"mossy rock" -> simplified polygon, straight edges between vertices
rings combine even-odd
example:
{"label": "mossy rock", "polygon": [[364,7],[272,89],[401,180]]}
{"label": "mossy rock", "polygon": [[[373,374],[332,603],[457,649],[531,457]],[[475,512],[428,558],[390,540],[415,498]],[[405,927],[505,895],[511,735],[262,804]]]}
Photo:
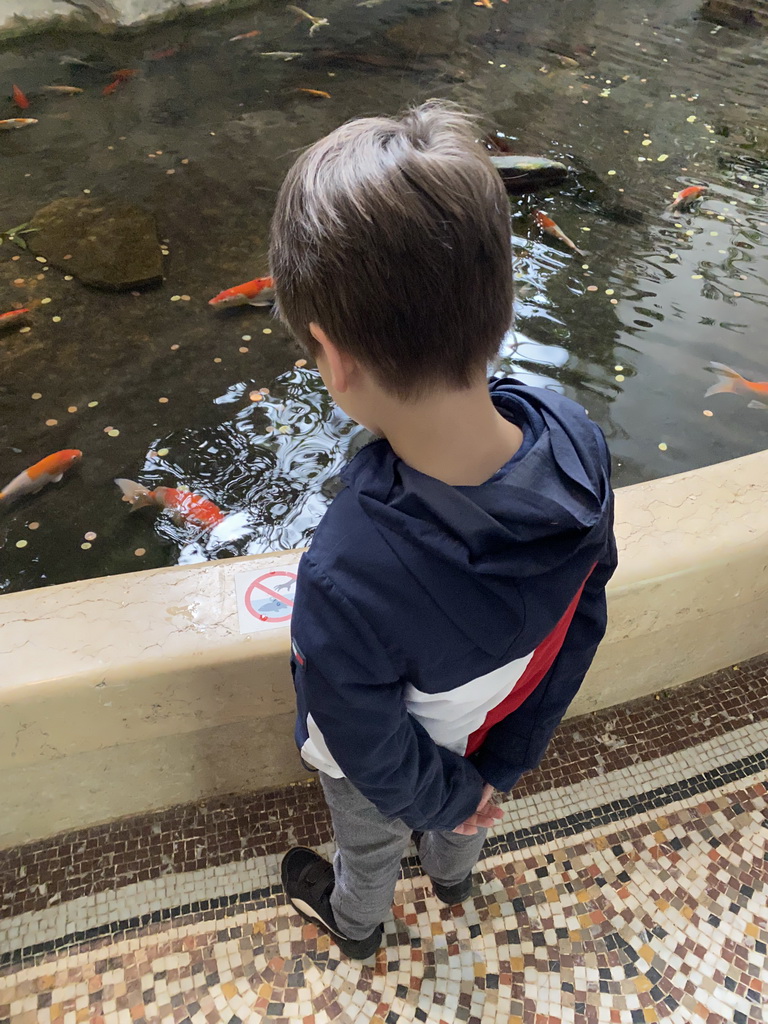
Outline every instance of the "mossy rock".
{"label": "mossy rock", "polygon": [[38,210],[29,224],[35,231],[25,236],[29,248],[34,254],[44,256],[50,264],[71,274],[87,285],[107,291],[124,291],[143,287],[160,282],[163,276],[162,257],[155,218],[142,209],[120,201],[88,198],[61,198]]}

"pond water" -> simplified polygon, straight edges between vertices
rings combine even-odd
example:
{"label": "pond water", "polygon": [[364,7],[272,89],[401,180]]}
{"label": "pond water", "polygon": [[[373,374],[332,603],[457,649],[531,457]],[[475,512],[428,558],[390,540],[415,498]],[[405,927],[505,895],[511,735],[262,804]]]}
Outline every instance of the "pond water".
{"label": "pond water", "polygon": [[[6,44],[0,55],[1,117],[19,116],[9,97],[14,82],[31,96],[32,128],[1,134],[0,231],[21,224],[49,201],[64,196],[118,197],[153,211],[167,249],[164,284],[136,294],[93,291],[8,241],[0,247],[0,312],[22,304],[33,310],[25,332],[15,325],[0,332],[0,486],[51,451],[82,448],[84,460],[60,482],[0,512],[0,592],[164,565],[297,546],[309,540],[358,429],[333,408],[314,370],[294,365],[302,353],[269,311],[247,307],[216,313],[206,302],[219,290],[265,273],[268,223],[276,189],[297,151],[353,115],[387,113],[432,96],[447,97],[481,114],[520,151],[563,160],[574,171],[566,184],[529,198],[512,197],[518,286],[517,317],[500,370],[563,391],[583,402],[610,438],[618,486],[761,450],[768,444],[768,412],[748,408],[746,396],[703,394],[715,379],[706,368],[711,360],[731,365],[755,381],[768,379],[768,135],[765,38],[703,22],[691,1],[495,0],[492,9],[470,3],[314,0],[309,12],[330,21],[313,34],[280,3],[265,2],[253,10],[193,17],[140,32],[38,35]],[[115,477],[190,488],[232,515],[207,534],[147,509],[130,514],[113,482]],[[531,215],[538,205],[587,252],[583,260],[537,230]],[[677,215],[665,209],[677,189],[707,183],[710,191],[699,209]],[[34,95],[48,83],[82,87],[74,97]],[[105,97],[113,69],[138,71]],[[312,99],[304,88],[328,91],[331,99]],[[76,56],[91,66],[60,62]]]}

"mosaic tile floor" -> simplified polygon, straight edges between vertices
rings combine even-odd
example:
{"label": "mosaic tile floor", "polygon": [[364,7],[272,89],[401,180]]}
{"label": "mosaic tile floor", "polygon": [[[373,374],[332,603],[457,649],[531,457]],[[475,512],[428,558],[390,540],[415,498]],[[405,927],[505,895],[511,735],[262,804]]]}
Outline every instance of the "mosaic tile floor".
{"label": "mosaic tile floor", "polygon": [[329,823],[314,780],[273,794],[234,797],[61,836],[47,842],[0,853],[0,1024],[233,1024],[267,1021],[276,1024],[540,1024],[665,1021],[749,1024],[768,1020],[768,658],[664,694],[563,723],[542,768],[526,777],[505,802],[506,816],[486,842],[472,900],[450,909],[435,901],[414,854],[406,858],[383,948],[365,965],[344,959],[335,945],[286,906],[279,883],[279,857],[291,843],[309,843],[331,854]]}

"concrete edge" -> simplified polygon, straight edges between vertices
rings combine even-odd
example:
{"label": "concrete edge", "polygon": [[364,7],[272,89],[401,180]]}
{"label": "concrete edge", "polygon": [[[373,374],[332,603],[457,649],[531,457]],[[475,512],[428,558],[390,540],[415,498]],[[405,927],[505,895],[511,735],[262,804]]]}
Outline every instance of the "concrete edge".
{"label": "concrete edge", "polygon": [[[0,847],[27,842],[65,830],[221,794],[281,785],[305,776],[293,746],[293,693],[288,666],[289,634],[285,625],[266,632],[240,634],[235,589],[237,576],[295,565],[298,552],[281,553],[101,578],[0,597],[0,769],[4,777]],[[768,451],[617,491],[617,524],[622,563],[610,587],[610,631],[569,714],[599,709],[694,679],[768,650],[768,523],[763,482],[768,478]]]}

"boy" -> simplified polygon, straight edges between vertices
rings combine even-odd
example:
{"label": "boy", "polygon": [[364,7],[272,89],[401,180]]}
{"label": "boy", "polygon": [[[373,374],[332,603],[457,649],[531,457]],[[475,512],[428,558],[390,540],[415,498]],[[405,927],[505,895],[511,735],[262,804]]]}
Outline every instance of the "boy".
{"label": "boy", "polygon": [[539,762],[556,727],[580,685],[606,627],[605,586],[616,565],[608,452],[602,433],[576,404],[561,395],[485,376],[512,321],[513,288],[509,206],[502,183],[474,136],[468,117],[433,102],[398,119],[364,118],[344,125],[299,156],[280,189],[271,230],[270,258],[280,314],[314,358],[331,396],[346,413],[380,437],[356,455],[344,472],[345,487],[329,508],[301,562],[292,622],[292,665],[298,705],[297,740],[304,762],[319,770],[338,846],[333,866],[309,849],[293,848],[282,861],[282,880],[289,899],[302,916],[326,928],[346,955],[364,960],[378,949],[404,853],[415,829],[420,860],[438,898],[450,905],[467,899],[487,828],[503,815],[490,800],[494,788],[506,791]]}

